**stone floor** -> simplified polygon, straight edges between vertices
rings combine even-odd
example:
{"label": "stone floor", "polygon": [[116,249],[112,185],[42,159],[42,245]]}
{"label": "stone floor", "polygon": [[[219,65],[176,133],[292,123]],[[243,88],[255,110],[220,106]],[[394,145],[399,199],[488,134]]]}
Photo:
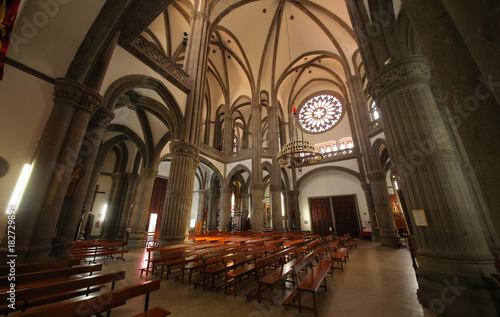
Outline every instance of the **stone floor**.
{"label": "stone floor", "polygon": [[[383,247],[369,240],[361,240],[357,248],[350,252],[350,259],[344,272],[336,271],[333,277],[327,276],[328,292],[321,288],[317,294],[318,316],[354,316],[358,317],[367,316],[428,317],[434,315],[419,304],[416,294],[417,285],[408,250]],[[291,291],[284,285],[276,285],[275,296],[278,304],[260,303],[253,299],[247,300],[243,294],[256,286],[254,278],[246,279],[239,285],[237,298],[222,291],[212,292],[170,280],[161,282],[161,289],[151,294],[149,308],[160,306],[172,312],[171,316],[214,316],[227,317],[232,316],[258,317],[281,316],[315,316],[312,312],[299,313],[297,308],[285,308],[279,303]],[[139,268],[144,267],[146,254],[143,250],[133,250],[125,255],[126,262],[106,260],[103,267],[105,272],[120,270],[126,270],[126,280],[117,282],[117,288],[147,280],[143,275],[141,279]],[[127,305],[112,309],[111,317],[131,316],[142,311],[145,297],[143,296],[127,301]],[[306,302],[312,304],[312,296],[306,295]]]}

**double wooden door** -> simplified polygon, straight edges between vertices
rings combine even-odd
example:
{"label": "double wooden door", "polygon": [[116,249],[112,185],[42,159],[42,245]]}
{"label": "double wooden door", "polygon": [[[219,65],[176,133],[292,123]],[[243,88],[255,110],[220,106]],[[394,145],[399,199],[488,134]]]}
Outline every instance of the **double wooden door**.
{"label": "double wooden door", "polygon": [[334,215],[335,223],[335,232],[340,236],[349,233],[354,237],[359,236],[360,229],[358,213],[355,197],[354,195],[340,196],[321,198],[316,198],[310,199],[310,204],[312,227],[315,234],[326,235],[333,233],[329,228],[334,228],[332,217],[332,213]]}

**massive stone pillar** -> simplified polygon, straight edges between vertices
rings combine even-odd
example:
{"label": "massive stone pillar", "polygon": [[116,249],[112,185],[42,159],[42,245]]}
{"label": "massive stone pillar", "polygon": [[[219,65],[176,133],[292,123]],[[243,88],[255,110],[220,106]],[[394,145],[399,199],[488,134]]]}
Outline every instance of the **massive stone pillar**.
{"label": "massive stone pillar", "polygon": [[283,222],[282,207],[281,201],[282,185],[270,185],[271,204],[272,208],[271,210],[272,214],[272,224],[273,232],[284,232],[283,226]]}
{"label": "massive stone pillar", "polygon": [[252,206],[251,223],[253,232],[262,232],[264,227],[263,210],[263,198],[264,184],[252,184],[251,187]]}
{"label": "massive stone pillar", "polygon": [[252,177],[251,194],[252,208],[250,217],[251,221],[252,231],[257,232],[262,232],[263,228],[263,189],[264,191],[263,179],[261,155],[262,143],[262,111],[260,103],[256,101],[258,97],[254,95],[252,105],[252,119],[251,123],[252,133]]}
{"label": "massive stone pillar", "polygon": [[221,190],[221,205],[220,214],[219,227],[219,231],[230,231],[231,227],[231,198],[232,192],[229,186],[224,186]]}
{"label": "massive stone pillar", "polygon": [[[200,222],[203,224],[204,218],[204,212],[207,208],[206,209],[206,204],[208,192],[208,190],[199,190],[198,192],[199,198],[198,207],[198,211],[196,221],[197,223]],[[207,211],[207,215],[208,217],[208,213]]]}
{"label": "massive stone pillar", "polygon": [[283,219],[282,215],[281,192],[282,188],[281,183],[281,166],[277,160],[277,155],[279,151],[279,132],[278,107],[276,106],[277,102],[273,102],[272,106],[268,108],[268,119],[269,123],[268,142],[270,148],[273,155],[272,162],[272,169],[270,177],[270,196],[272,223],[273,232],[283,232]]}
{"label": "massive stone pillar", "polygon": [[299,191],[297,190],[291,190],[290,193],[290,211],[291,225],[291,229],[289,230],[296,231],[301,231],[301,222],[300,211],[298,195],[299,197]]}
{"label": "massive stone pillar", "polygon": [[217,229],[217,212],[220,200],[220,198],[213,189],[208,192],[208,217],[207,222],[208,230],[211,231],[216,231]]}
{"label": "massive stone pillar", "polygon": [[397,241],[395,235],[394,218],[388,191],[385,173],[379,171],[379,173],[368,174],[368,178],[372,194],[376,215],[378,220],[380,241],[382,246],[390,246],[397,247]]}
{"label": "massive stone pillar", "polygon": [[379,226],[378,221],[375,217],[375,205],[373,196],[370,184],[366,183],[361,185],[363,190],[365,194],[365,198],[367,203],[370,220],[372,227],[372,234],[371,239],[374,241],[380,241],[380,230]]}
{"label": "massive stone pillar", "polygon": [[418,295],[424,305],[436,313],[448,316],[492,316],[497,314],[492,296],[496,296],[488,283],[488,276],[495,271],[492,255],[489,251],[479,220],[479,215],[474,205],[460,166],[430,90],[430,68],[424,56],[411,56],[391,62],[372,75],[367,91],[375,98],[383,114],[384,129],[402,189],[409,210],[423,209],[427,220],[427,226],[417,226],[413,222],[413,229],[418,247],[416,255],[419,266],[417,272],[419,288]]}
{"label": "massive stone pillar", "polygon": [[[33,160],[31,176],[28,183],[16,213],[16,226],[23,229],[16,232],[16,245],[17,263],[44,261],[48,259],[55,230],[60,212],[77,159],[81,143],[84,137],[89,121],[102,102],[102,98],[99,94],[76,82],[65,78],[58,78],[55,82],[54,97],[54,107],[48,121]],[[7,239],[2,239],[2,253],[6,251],[7,245]]]}
{"label": "massive stone pillar", "polygon": [[102,227],[100,236],[105,239],[114,240],[116,236],[119,223],[123,215],[122,215],[124,207],[124,199],[127,188],[127,180],[128,176],[127,173],[121,172],[116,172],[112,174],[112,184],[109,195],[107,208],[104,221]]}
{"label": "massive stone pillar", "polygon": [[189,233],[189,222],[191,210],[195,172],[198,165],[198,148],[190,143],[178,141],[174,141],[170,143],[171,163],[167,186],[165,205],[159,240],[160,245],[178,244],[184,242]]}
{"label": "massive stone pillar", "polygon": [[93,173],[95,162],[104,132],[114,117],[113,112],[105,108],[99,107],[91,120],[88,131],[83,141],[79,154],[82,173],[82,178],[74,197],[66,198],[58,221],[57,232],[57,242],[53,241],[53,247],[51,255],[59,259],[67,258],[71,257],[69,253],[75,239],[75,234],[78,229],[82,232],[86,222],[85,221],[90,208],[90,202],[86,204],[83,215],[82,210],[86,195]]}
{"label": "massive stone pillar", "polygon": [[500,120],[500,71],[498,66],[499,45],[498,2],[481,0],[472,2],[462,0],[454,1],[444,0],[440,1],[426,0],[417,1],[403,0],[405,11],[418,34],[419,40],[431,65],[434,77],[441,88],[447,105],[445,116],[456,128],[488,207],[497,235],[500,235],[500,198],[498,194],[500,187],[498,180],[500,176],[500,130],[497,125]]}
{"label": "massive stone pillar", "polygon": [[128,243],[128,248],[132,249],[135,248],[143,248],[145,245],[145,233],[147,230],[147,226],[149,215],[149,209],[154,185],[154,181],[157,174],[157,170],[153,168],[141,168],[139,179],[135,188],[135,193],[130,197],[133,197],[132,205],[134,205],[131,211],[130,219],[128,222],[130,230],[130,235]]}
{"label": "massive stone pillar", "polygon": [[[370,121],[366,99],[363,88],[362,80],[359,75],[354,75],[346,82],[351,95],[354,118],[357,131],[361,136],[358,139],[365,169],[369,180],[371,174],[373,179],[384,178],[382,167],[379,158],[373,149],[370,142],[368,128]],[[364,189],[372,225],[372,240],[379,241],[381,235],[379,226],[380,218],[378,222],[373,212],[376,212],[378,216],[383,218],[384,230],[384,237],[383,245],[396,246],[396,240],[394,236],[394,232],[389,232],[393,226],[390,220],[392,216],[392,209],[387,188],[383,188],[382,184],[372,184],[371,179],[369,187],[362,185]],[[370,187],[370,191],[365,190]]]}

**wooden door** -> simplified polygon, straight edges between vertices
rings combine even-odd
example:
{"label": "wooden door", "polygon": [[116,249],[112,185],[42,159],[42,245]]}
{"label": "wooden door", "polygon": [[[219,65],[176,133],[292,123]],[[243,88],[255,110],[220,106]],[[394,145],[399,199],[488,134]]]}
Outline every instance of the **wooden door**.
{"label": "wooden door", "polygon": [[333,211],[335,218],[337,234],[341,236],[347,233],[350,233],[352,237],[358,237],[360,230],[357,207],[356,205],[355,196],[351,195],[351,196],[332,197],[333,205]]}
{"label": "wooden door", "polygon": [[[155,227],[157,228],[156,230],[158,231],[161,224],[162,214],[166,193],[167,185],[168,180],[160,177],[156,177],[154,181],[153,189],[151,199],[149,211],[148,219],[151,219],[151,214],[155,213],[158,214]],[[150,227],[149,220],[147,226],[145,230]]]}
{"label": "wooden door", "polygon": [[330,230],[333,226],[332,216],[330,202],[330,198],[317,198],[309,200],[312,220],[312,227],[314,234],[327,235],[331,234]]}

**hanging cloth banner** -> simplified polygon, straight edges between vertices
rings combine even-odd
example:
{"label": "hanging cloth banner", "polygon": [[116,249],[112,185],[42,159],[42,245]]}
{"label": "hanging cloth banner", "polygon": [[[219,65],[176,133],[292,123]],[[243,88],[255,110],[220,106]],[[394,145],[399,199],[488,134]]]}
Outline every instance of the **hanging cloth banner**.
{"label": "hanging cloth banner", "polygon": [[3,77],[4,72],[3,72],[7,50],[10,42],[10,38],[11,34],[18,11],[18,8],[21,0],[0,0],[0,81]]}

